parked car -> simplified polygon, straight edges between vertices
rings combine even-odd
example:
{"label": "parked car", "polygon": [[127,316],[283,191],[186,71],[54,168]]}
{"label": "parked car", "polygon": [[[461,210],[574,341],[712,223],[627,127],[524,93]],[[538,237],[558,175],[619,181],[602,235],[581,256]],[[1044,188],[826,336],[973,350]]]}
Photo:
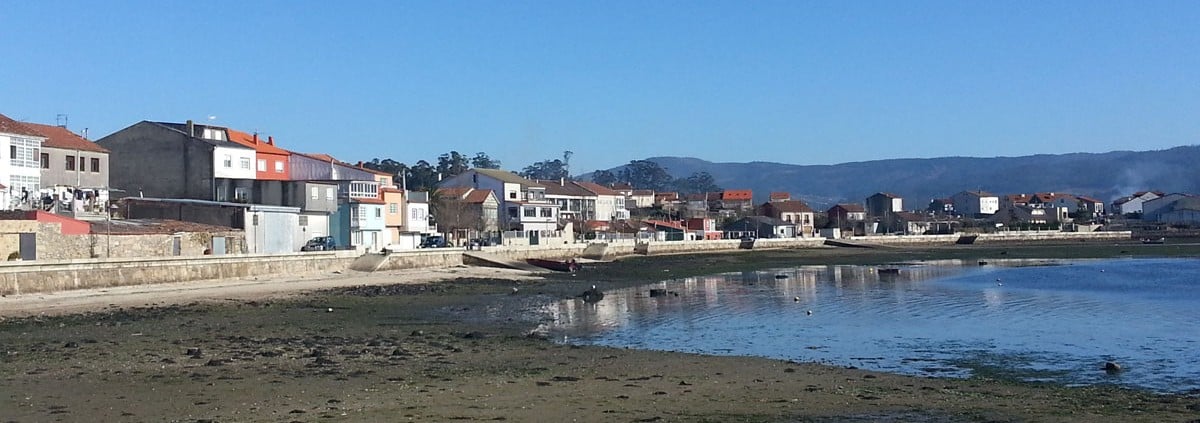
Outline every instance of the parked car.
{"label": "parked car", "polygon": [[337,249],[336,239],[331,236],[318,236],[320,237],[315,237],[307,241],[305,245],[301,247],[301,251],[324,251]]}
{"label": "parked car", "polygon": [[444,237],[435,235],[436,236],[429,236],[424,239],[420,245],[420,248],[440,248],[449,246]]}

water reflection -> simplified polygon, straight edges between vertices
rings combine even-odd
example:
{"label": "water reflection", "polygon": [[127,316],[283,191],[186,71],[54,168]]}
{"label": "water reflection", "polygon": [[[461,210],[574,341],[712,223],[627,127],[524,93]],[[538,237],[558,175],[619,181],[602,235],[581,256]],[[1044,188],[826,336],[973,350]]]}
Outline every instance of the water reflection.
{"label": "water reflection", "polygon": [[[1197,260],[1093,260],[1089,261],[1005,260],[985,263],[950,260],[880,266],[812,266],[713,275],[665,281],[634,288],[608,291],[599,304],[570,300],[547,305],[544,311],[553,318],[547,329],[560,341],[717,354],[756,355],[803,361],[813,361],[922,375],[965,376],[973,370],[1001,368],[1025,379],[1083,383],[1119,383],[1170,391],[1200,389],[1200,364],[1191,363],[1190,353],[1199,341],[1200,287],[1192,278],[1200,269]],[[1095,369],[1106,360],[1120,360],[1128,370],[1116,379]],[[650,296],[653,289],[667,295]]]}

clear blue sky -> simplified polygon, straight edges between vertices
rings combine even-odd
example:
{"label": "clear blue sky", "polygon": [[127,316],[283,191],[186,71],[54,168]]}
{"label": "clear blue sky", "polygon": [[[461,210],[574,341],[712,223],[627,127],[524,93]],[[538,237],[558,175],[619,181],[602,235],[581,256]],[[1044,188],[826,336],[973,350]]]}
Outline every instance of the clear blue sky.
{"label": "clear blue sky", "polygon": [[900,157],[993,156],[1163,148],[1200,143],[1200,1],[812,2],[522,1],[34,1],[0,0],[0,39],[7,50],[0,68],[0,112],[16,119],[53,124],[57,114],[69,114],[70,128],[96,139],[141,120],[204,121],[274,136],[282,147],[304,152],[325,152],[350,162],[380,157],[411,163],[453,150],[470,155],[483,150],[513,170],[572,151],[572,174],[610,167],[655,155],[691,156],[713,161],[824,164]]}

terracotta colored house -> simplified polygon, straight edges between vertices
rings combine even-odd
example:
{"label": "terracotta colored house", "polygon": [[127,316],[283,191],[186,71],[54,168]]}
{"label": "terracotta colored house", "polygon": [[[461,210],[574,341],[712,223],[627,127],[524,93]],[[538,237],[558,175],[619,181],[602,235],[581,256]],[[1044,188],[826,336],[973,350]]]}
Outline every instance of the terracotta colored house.
{"label": "terracotta colored house", "polygon": [[255,150],[255,179],[262,180],[290,180],[290,171],[289,160],[290,152],[276,146],[272,136],[262,140],[257,134],[251,134],[231,129],[227,129],[229,141]]}

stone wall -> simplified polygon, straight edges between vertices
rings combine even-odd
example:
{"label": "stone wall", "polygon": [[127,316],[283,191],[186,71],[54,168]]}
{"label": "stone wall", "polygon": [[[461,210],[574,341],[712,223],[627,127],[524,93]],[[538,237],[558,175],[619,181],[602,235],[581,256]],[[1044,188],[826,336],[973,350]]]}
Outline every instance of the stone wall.
{"label": "stone wall", "polygon": [[19,252],[19,233],[38,233],[38,222],[31,220],[0,220],[0,261],[7,260],[9,256],[16,252]]}
{"label": "stone wall", "polygon": [[347,269],[357,256],[346,252],[333,251],[269,255],[210,256],[128,259],[82,259],[78,260],[11,262],[0,263],[0,294],[9,295],[61,291],[65,290],[201,280],[331,271]]}

